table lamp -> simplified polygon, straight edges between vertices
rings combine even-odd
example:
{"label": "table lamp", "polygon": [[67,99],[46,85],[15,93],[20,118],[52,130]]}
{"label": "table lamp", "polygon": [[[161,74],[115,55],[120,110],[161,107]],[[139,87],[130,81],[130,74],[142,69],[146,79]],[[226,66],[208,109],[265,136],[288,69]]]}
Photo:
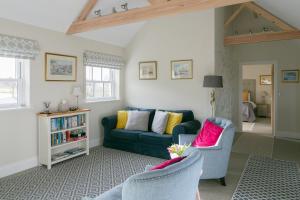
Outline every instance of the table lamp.
{"label": "table lamp", "polygon": [[211,106],[212,116],[213,118],[215,115],[215,88],[223,88],[223,80],[222,76],[212,75],[205,75],[204,78],[203,87],[209,88],[213,88],[210,94],[211,98],[210,102]]}
{"label": "table lamp", "polygon": [[72,95],[76,97],[77,101],[76,109],[79,109],[79,104],[78,99],[81,94],[82,94],[81,89],[80,87],[74,87],[72,93]]}

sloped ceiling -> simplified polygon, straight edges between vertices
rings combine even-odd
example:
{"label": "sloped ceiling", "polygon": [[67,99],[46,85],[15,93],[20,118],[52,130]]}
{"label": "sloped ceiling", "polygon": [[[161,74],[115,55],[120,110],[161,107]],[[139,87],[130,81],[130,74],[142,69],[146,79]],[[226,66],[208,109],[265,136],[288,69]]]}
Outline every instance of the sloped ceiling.
{"label": "sloped ceiling", "polygon": [[[70,25],[76,18],[88,0],[0,0],[0,18],[3,18],[52,30],[62,32],[66,32],[66,31]],[[143,26],[147,22],[139,22],[141,23],[136,23],[98,30],[77,34],[78,36],[124,47],[126,47],[136,34]],[[300,29],[300,13],[298,10],[300,7],[300,0],[258,0],[257,2],[263,7],[290,24]],[[130,7],[141,7],[148,4],[148,0],[99,0],[99,3],[94,7],[97,9],[101,8],[104,14],[111,12],[112,6],[122,2],[128,2]],[[92,17],[93,13],[89,16]]]}

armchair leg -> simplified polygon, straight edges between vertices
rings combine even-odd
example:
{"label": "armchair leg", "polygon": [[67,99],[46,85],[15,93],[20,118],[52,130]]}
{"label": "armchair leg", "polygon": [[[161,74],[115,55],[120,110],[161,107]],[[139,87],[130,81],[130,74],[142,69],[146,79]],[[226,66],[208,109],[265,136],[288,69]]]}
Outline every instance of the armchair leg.
{"label": "armchair leg", "polygon": [[196,200],[202,200],[200,198],[200,194],[198,189],[196,195]]}
{"label": "armchair leg", "polygon": [[221,185],[226,186],[225,177],[221,177],[223,178],[220,178],[220,181]]}

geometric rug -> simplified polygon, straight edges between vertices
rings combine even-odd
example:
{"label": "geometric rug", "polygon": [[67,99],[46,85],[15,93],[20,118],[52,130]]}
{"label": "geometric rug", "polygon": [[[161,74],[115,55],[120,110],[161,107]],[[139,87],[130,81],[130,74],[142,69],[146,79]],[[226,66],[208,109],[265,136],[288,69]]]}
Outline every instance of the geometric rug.
{"label": "geometric rug", "polygon": [[40,166],[6,177],[0,179],[0,200],[35,200],[39,199],[44,200],[81,200],[84,196],[95,197],[123,182],[129,177],[137,173],[143,172],[146,165],[156,165],[163,161],[162,159],[107,148],[98,146],[90,150],[90,156],[82,156],[59,163],[53,166],[51,170],[47,170],[46,166]]}
{"label": "geometric rug", "polygon": [[298,166],[296,162],[279,160],[275,160],[267,157],[257,156],[250,156],[239,182],[237,187],[233,195],[232,200],[287,200],[300,200],[300,174]]}

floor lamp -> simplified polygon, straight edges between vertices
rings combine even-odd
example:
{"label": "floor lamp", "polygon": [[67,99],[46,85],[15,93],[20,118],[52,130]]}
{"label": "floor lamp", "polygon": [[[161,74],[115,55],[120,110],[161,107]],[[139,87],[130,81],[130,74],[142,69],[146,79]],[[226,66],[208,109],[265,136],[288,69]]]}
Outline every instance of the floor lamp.
{"label": "floor lamp", "polygon": [[210,75],[206,75],[208,76],[204,76],[203,88],[204,87],[209,88],[213,88],[210,94],[211,98],[210,102],[211,106],[212,117],[215,117],[216,104],[215,93],[215,88],[223,88],[223,80],[222,76]]}

